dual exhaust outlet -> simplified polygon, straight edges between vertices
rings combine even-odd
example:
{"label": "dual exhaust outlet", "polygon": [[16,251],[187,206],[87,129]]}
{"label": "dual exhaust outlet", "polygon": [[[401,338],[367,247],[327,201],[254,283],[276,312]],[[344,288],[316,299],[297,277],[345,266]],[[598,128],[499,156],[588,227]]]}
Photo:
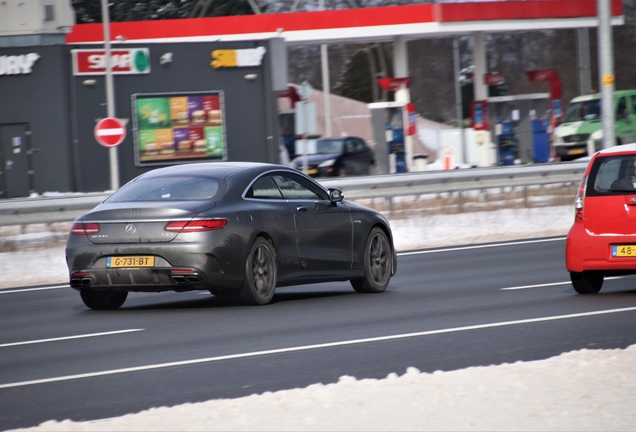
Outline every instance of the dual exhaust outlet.
{"label": "dual exhaust outlet", "polygon": [[[173,284],[180,285],[197,285],[202,283],[199,277],[194,270],[172,270],[170,278]],[[88,272],[77,272],[72,274],[70,280],[70,286],[76,288],[85,288],[93,285],[92,273]]]}

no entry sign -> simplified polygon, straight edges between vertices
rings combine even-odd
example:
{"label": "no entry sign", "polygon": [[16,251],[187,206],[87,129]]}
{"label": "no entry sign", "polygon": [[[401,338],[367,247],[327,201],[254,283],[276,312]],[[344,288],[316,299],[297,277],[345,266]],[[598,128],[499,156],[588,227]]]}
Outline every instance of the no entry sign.
{"label": "no entry sign", "polygon": [[107,117],[99,121],[95,127],[94,133],[95,137],[99,144],[106,147],[113,147],[122,143],[126,135],[126,129],[124,124],[120,119],[113,117]]}

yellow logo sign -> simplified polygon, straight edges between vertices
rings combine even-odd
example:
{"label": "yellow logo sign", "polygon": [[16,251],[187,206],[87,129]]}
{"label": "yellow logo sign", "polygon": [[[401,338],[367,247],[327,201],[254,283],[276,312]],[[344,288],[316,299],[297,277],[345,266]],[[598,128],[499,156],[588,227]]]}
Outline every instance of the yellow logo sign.
{"label": "yellow logo sign", "polygon": [[235,49],[215,50],[211,52],[212,61],[209,65],[216,69],[226,67],[239,67],[260,66],[264,55],[266,51],[266,47],[258,47],[251,49]]}
{"label": "yellow logo sign", "polygon": [[211,52],[212,61],[209,65],[214,68],[229,67],[237,67],[237,55],[236,50],[215,50]]}

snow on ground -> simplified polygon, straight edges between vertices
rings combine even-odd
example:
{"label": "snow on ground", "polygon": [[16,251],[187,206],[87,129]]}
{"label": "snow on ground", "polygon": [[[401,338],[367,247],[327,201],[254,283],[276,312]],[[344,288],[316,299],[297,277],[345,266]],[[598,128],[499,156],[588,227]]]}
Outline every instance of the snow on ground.
{"label": "snow on ground", "polygon": [[420,373],[416,368],[410,368],[400,376],[393,373],[381,380],[370,379],[358,380],[344,375],[334,384],[315,384],[306,388],[267,393],[234,399],[213,400],[208,402],[158,408],[117,418],[91,422],[50,421],[30,430],[51,431],[158,431],[189,430],[193,431],[270,430],[281,431],[324,430],[402,430],[578,430],[617,430],[624,431],[636,429],[636,416],[633,407],[636,397],[636,345],[623,350],[581,350],[540,361],[471,368],[448,372]]}
{"label": "snow on ground", "polygon": [[[303,388],[173,407],[160,407],[122,417],[89,422],[49,421],[28,430],[49,431],[233,430],[636,430],[636,344],[624,350],[582,350],[539,361],[478,367],[448,372],[421,373],[415,368],[394,372],[381,380],[341,377],[338,383],[324,385],[319,383]],[[527,238],[565,235],[572,222],[572,206],[521,209],[441,215],[391,221],[397,249],[402,250]],[[0,254],[1,287],[50,283],[65,283],[67,277],[62,246],[28,248],[34,240],[17,236],[12,240],[19,250]],[[24,273],[28,269],[39,268],[38,273]]]}

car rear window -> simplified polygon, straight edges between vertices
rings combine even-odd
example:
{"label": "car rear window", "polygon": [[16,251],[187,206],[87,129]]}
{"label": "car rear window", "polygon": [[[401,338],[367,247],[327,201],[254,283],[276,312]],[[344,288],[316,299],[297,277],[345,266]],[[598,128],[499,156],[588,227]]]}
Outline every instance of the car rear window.
{"label": "car rear window", "polygon": [[595,196],[629,194],[636,194],[636,156],[632,155],[622,155],[616,156],[598,157],[595,161],[589,176],[586,192],[587,196]]}
{"label": "car rear window", "polygon": [[209,199],[217,199],[220,191],[220,181],[213,178],[194,176],[181,176],[141,177],[136,179],[126,184],[112,195],[107,201],[112,203],[123,202],[156,201],[211,200]]}

